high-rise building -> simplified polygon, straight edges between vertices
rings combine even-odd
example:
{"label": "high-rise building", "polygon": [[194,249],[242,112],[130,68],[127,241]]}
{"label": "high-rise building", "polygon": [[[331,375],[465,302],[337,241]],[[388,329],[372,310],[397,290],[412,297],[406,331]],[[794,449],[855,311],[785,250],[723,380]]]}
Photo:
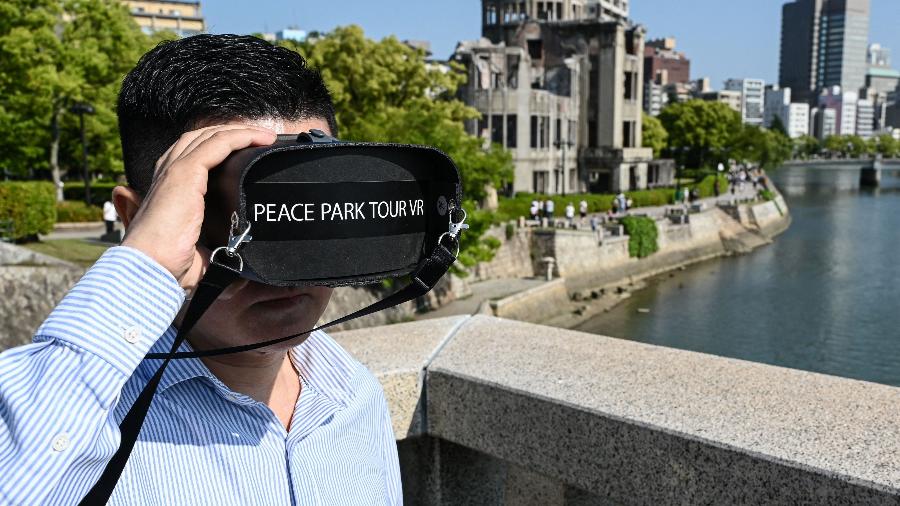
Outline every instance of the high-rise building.
{"label": "high-rise building", "polygon": [[764,80],[758,79],[730,79],[725,82],[725,90],[730,91],[737,91],[741,92],[741,117],[744,124],[759,126],[763,126],[764,106],[764,94],[765,84]]}
{"label": "high-rise building", "polygon": [[132,17],[145,33],[149,34],[160,31],[171,31],[181,37],[189,36],[204,33],[206,28],[204,19],[201,13],[201,1],[173,0],[125,0],[125,4],[129,9]]}
{"label": "high-rise building", "polygon": [[823,140],[828,137],[837,133],[836,122],[837,113],[835,109],[829,108],[816,108],[813,114],[814,120],[814,127],[813,132],[814,136],[820,140]]}
{"label": "high-rise building", "polygon": [[675,50],[676,40],[672,37],[648,41],[645,46],[644,53],[644,77],[645,81],[664,85],[672,83],[688,83],[690,79],[690,60],[681,52]]}
{"label": "high-rise building", "polygon": [[865,139],[873,137],[875,122],[875,104],[872,100],[864,99],[857,100],[856,123],[855,130],[857,135]]}
{"label": "high-rise building", "polygon": [[856,134],[858,93],[854,91],[843,90],[838,86],[833,86],[828,88],[823,89],[818,99],[818,105],[820,110],[829,109],[835,111],[835,133],[842,135],[852,135]]}
{"label": "high-rise building", "polygon": [[870,7],[870,0],[795,0],[784,5],[782,10],[781,55],[779,71],[779,86],[793,88],[796,101],[807,101],[815,98],[817,90],[831,86],[839,86],[846,90],[859,90],[865,83]]}
{"label": "high-rise building", "polygon": [[791,103],[791,88],[780,88],[776,85],[766,86],[765,96],[764,127],[771,128],[776,117],[780,119],[787,133],[792,139],[809,134],[809,105],[805,103]]}
{"label": "high-rise building", "polygon": [[653,185],[671,183],[673,174],[651,168],[652,150],[641,146],[642,128],[644,29],[627,21],[627,2],[620,0],[568,0],[548,1],[482,0],[483,39],[460,42],[452,59],[468,68],[469,80],[459,91],[461,99],[481,112],[483,119],[468,121],[466,130],[491,142],[502,144],[512,152],[515,170],[511,191],[555,194],[587,191],[611,191],[641,189]]}

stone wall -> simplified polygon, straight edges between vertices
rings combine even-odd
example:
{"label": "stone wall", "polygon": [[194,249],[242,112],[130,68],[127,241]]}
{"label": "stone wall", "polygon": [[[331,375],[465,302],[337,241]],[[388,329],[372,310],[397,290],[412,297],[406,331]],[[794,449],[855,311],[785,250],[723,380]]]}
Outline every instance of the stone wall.
{"label": "stone wall", "polygon": [[743,505],[900,504],[900,469],[896,464],[900,440],[894,421],[900,418],[900,388],[490,317],[478,316],[435,319],[336,334],[335,339],[368,366],[384,385],[398,443],[405,502],[409,504],[570,506],[593,504],[728,504]]}
{"label": "stone wall", "polygon": [[520,228],[514,225],[514,234],[507,240],[507,224],[491,227],[484,235],[497,238],[502,244],[491,261],[479,263],[471,271],[471,276],[466,279],[475,282],[491,279],[508,278],[531,277],[535,275],[532,265],[531,245],[531,228]]}
{"label": "stone wall", "polygon": [[543,322],[559,314],[560,308],[565,306],[569,301],[568,291],[565,284],[565,280],[560,278],[496,301],[491,301],[492,314],[498,317],[531,322]]}
{"label": "stone wall", "polygon": [[0,351],[30,342],[34,332],[68,290],[83,274],[83,269],[54,258],[32,252],[24,248],[0,242],[0,290],[2,290],[3,302],[0,307]]}

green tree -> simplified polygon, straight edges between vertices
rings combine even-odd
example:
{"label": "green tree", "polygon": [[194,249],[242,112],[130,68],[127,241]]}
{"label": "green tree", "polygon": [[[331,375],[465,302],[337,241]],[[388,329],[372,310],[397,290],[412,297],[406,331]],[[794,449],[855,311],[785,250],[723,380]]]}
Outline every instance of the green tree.
{"label": "green tree", "polygon": [[311,66],[319,69],[329,88],[335,104],[340,137],[345,139],[423,144],[435,146],[450,155],[460,168],[466,197],[477,201],[483,197],[488,183],[498,189],[512,178],[512,160],[510,154],[497,145],[483,150],[483,141],[466,133],[463,121],[479,118],[479,113],[455,98],[458,87],[465,82],[466,75],[454,64],[449,72],[427,62],[423,51],[414,49],[391,36],[378,41],[367,38],[359,26],[346,26],[304,42],[284,41],[280,43],[303,54]]}
{"label": "green tree", "polygon": [[843,154],[846,150],[846,144],[843,139],[841,135],[830,135],[825,138],[822,145],[824,149],[828,151],[832,156],[837,155]]}
{"label": "green tree", "polygon": [[764,129],[756,126],[743,126],[733,140],[732,151],[734,158],[759,164],[761,167],[769,169],[778,167],[792,155],[792,143],[788,137],[777,131]]}
{"label": "green tree", "polygon": [[669,136],[668,144],[670,152],[681,165],[699,168],[711,168],[716,162],[725,158],[735,136],[742,128],[740,114],[733,110],[724,103],[699,100],[691,100],[686,102],[671,104],[660,112],[659,119]]}
{"label": "green tree", "polygon": [[784,124],[780,116],[775,115],[773,119],[772,123],[769,129],[775,132],[777,132],[787,137],[789,136]]}
{"label": "green tree", "polygon": [[819,141],[814,137],[807,135],[803,135],[794,140],[794,151],[799,158],[807,159],[819,153],[821,149]]}
{"label": "green tree", "polygon": [[115,115],[115,99],[122,78],[153,41],[142,33],[121,3],[104,0],[9,0],[0,4],[0,136],[0,166],[23,175],[34,169],[50,169],[55,182],[59,183],[68,168],[80,166],[80,141],[77,117],[66,112],[70,105],[83,101],[92,104],[97,114],[85,117],[91,169],[114,173],[122,170],[121,153]]}
{"label": "green tree", "polygon": [[856,135],[849,135],[843,137],[846,146],[844,151],[845,155],[854,158],[859,158],[869,153],[868,146],[865,140]]}
{"label": "green tree", "polygon": [[885,158],[892,158],[898,156],[898,152],[900,152],[900,143],[890,134],[882,134],[872,139],[874,142],[874,148],[873,153],[880,153]]}
{"label": "green tree", "polygon": [[643,113],[642,125],[642,145],[653,149],[653,156],[657,158],[660,157],[662,150],[666,148],[668,141],[668,134],[660,121],[655,117]]}

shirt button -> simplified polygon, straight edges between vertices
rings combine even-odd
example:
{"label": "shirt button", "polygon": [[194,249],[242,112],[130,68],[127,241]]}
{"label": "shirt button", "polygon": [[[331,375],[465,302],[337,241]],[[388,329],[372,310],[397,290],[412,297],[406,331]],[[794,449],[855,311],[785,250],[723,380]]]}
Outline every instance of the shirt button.
{"label": "shirt button", "polygon": [[123,334],[124,339],[128,342],[134,344],[140,341],[141,337],[141,332],[140,328],[136,326],[132,326],[124,329]]}
{"label": "shirt button", "polygon": [[70,443],[69,437],[65,433],[57,435],[52,442],[52,448],[54,451],[61,452],[65,450],[69,447]]}

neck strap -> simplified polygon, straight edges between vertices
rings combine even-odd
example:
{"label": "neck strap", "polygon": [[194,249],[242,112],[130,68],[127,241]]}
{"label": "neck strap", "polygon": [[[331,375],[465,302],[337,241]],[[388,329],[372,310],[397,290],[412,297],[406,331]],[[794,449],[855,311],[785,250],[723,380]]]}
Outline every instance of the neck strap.
{"label": "neck strap", "polygon": [[[454,234],[444,234],[431,255],[421,262],[411,276],[412,280],[400,290],[358,311],[301,333],[259,343],[220,349],[186,352],[177,351],[193,327],[209,307],[228,286],[240,277],[240,272],[216,261],[214,257],[198,286],[187,310],[184,320],[168,353],[152,353],[147,355],[146,359],[159,359],[164,361],[146,385],[120,424],[121,440],[120,447],[108,463],[99,479],[79,504],[83,506],[103,505],[107,503],[118,481],[136,442],[162,376],[171,360],[238,353],[261,348],[288,341],[317,330],[323,329],[398,305],[428,293],[455,262],[455,253],[451,253],[451,249],[458,251],[458,237]],[[442,243],[449,243],[450,249]]]}

